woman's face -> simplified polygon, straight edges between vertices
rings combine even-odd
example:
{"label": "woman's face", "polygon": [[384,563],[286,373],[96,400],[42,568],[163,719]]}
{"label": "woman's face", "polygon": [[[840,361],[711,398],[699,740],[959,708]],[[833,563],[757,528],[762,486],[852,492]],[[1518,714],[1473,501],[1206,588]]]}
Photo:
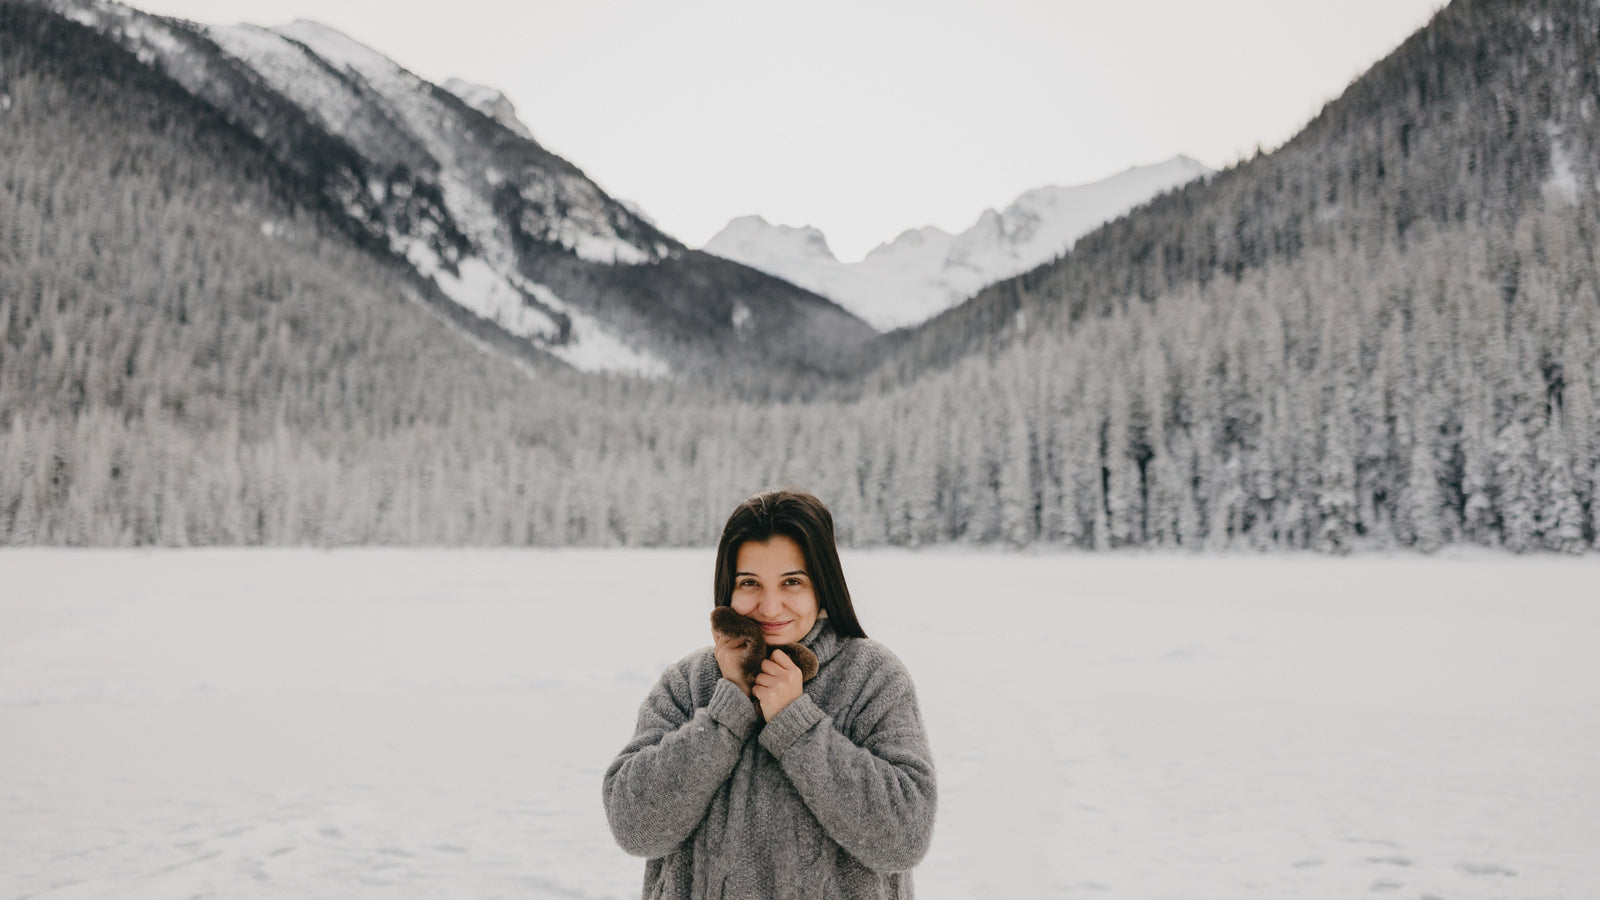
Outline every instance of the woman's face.
{"label": "woman's face", "polygon": [[801,549],[793,539],[779,534],[764,542],[746,541],[739,545],[731,604],[733,611],[759,622],[768,645],[796,643],[809,633],[818,618],[819,606]]}

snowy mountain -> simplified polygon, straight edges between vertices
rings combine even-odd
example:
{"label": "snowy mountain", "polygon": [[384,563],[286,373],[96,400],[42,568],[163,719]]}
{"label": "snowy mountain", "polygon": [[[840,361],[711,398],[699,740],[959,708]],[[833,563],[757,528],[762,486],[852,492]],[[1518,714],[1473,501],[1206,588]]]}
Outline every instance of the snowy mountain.
{"label": "snowy mountain", "polygon": [[[755,282],[721,262],[689,250],[624,204],[608,196],[577,167],[541,148],[500,91],[458,80],[437,87],[339,31],[305,19],[271,29],[248,25],[211,26],[152,16],[107,0],[49,0],[45,5],[114,39],[269,146],[280,159],[315,183],[326,205],[358,238],[405,263],[459,309],[579,369],[660,376],[705,353],[685,352],[709,344],[759,351],[764,341],[749,336],[817,326],[811,346],[852,348],[871,337],[871,331],[831,304],[775,281]],[[733,324],[735,310],[745,310],[742,330]],[[653,268],[652,278],[630,273],[639,267]]]}
{"label": "snowy mountain", "polygon": [[1180,156],[1159,164],[1135,168],[1094,183],[1070,187],[1047,186],[1025,192],[1003,211],[986,210],[972,227],[954,236],[932,226],[908,231],[873,250],[861,262],[841,263],[829,250],[824,235],[815,228],[772,225],[757,215],[736,218],[704,246],[705,251],[766,271],[832,299],[882,331],[917,324],[957,304],[985,286],[1036,267],[1066,252],[1080,236],[1163,192],[1208,174],[1210,170],[1191,158]]}
{"label": "snowy mountain", "polygon": [[[830,502],[846,543],[1347,551],[1469,543],[1518,551],[1588,552],[1600,546],[1600,260],[1600,114],[1581,74],[1592,70],[1600,11],[1590,0],[1456,0],[1278,148],[1181,186],[1082,236],[1060,258],[990,286],[926,322],[870,339],[871,370],[804,369],[832,320],[847,339],[871,329],[830,303],[751,268],[675,246],[654,263],[595,262],[547,235],[583,225],[560,211],[532,209],[534,187],[582,174],[441,88],[388,102],[370,85],[348,96],[337,135],[314,103],[295,103],[199,29],[136,16],[89,28],[34,2],[0,6],[0,461],[0,544],[486,544],[708,546],[731,505],[762,485],[803,484]],[[685,375],[663,383],[583,377],[536,344],[465,310],[393,246],[440,258],[440,271],[463,273],[504,227],[519,275]],[[484,224],[452,193],[492,169],[506,176]],[[949,255],[956,238],[925,229],[874,256]],[[614,236],[643,252],[654,232],[600,198]],[[405,101],[450,117],[455,136],[400,126]],[[826,262],[821,236],[795,230],[789,245]],[[1008,233],[1000,212],[982,234]]]}

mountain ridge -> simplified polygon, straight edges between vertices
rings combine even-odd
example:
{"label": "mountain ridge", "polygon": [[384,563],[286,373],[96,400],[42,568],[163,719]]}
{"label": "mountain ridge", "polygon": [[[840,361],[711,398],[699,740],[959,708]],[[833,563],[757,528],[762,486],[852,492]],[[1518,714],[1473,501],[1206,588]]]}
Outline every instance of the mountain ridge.
{"label": "mountain ridge", "polygon": [[[1513,220],[1543,182],[1551,137],[1544,127],[1528,129],[1529,117],[1506,109],[1508,103],[1476,88],[1495,79],[1516,84],[1520,77],[1504,71],[1505,60],[1523,56],[1521,34],[1538,34],[1532,23],[1546,9],[1572,5],[1563,0],[1514,3],[1498,14],[1476,0],[1455,0],[1332,99],[1283,145],[1155,199],[1137,215],[1121,217],[1090,233],[1063,258],[983,289],[968,302],[889,338],[888,365],[905,376],[974,352],[992,352],[1039,328],[1071,327],[1080,320],[1125,306],[1133,298],[1148,302],[1183,285],[1239,276],[1269,263],[1291,263],[1314,243],[1346,242],[1362,225],[1383,226],[1390,240],[1404,241],[1408,229],[1426,218],[1440,224],[1472,215]],[[1596,139],[1586,128],[1575,130],[1586,146],[1572,156],[1592,170]],[[1465,129],[1453,142],[1435,140],[1442,126]],[[1509,29],[1502,35],[1485,36],[1478,25],[1487,20]],[[1534,41],[1539,48],[1559,49],[1548,30]],[[1381,122],[1368,120],[1373,111],[1389,113]],[[1561,94],[1545,87],[1545,103]]]}
{"label": "mountain ridge", "polygon": [[842,263],[828,250],[825,235],[816,228],[772,225],[759,216],[736,217],[701,249],[780,276],[838,302],[883,332],[912,326],[955,306],[985,286],[1036,267],[1066,252],[1080,236],[1165,192],[1211,173],[1211,169],[1181,154],[1161,163],[1131,167],[1107,178],[1072,186],[1042,186],[1020,193],[1004,210],[986,209],[967,230],[953,235],[933,226],[905,230],[893,240],[880,243],[858,262]]}
{"label": "mountain ridge", "polygon": [[[245,115],[228,118],[105,34],[13,0],[0,3],[0,246],[0,459],[0,540],[14,544],[374,543],[707,546],[736,502],[772,484],[802,484],[830,503],[842,543],[1346,551],[1472,544],[1518,551],[1589,552],[1600,538],[1600,286],[1594,236],[1600,233],[1600,10],[1575,0],[1457,1],[1365,74],[1285,146],[1163,195],[1080,238],[1070,251],[920,325],[863,342],[880,365],[859,378],[802,366],[815,347],[745,300],[792,288],[741,265],[692,251],[636,266],[591,263],[557,243],[514,232],[521,265],[559,298],[592,297],[594,315],[644,318],[644,298],[662,298],[660,335],[688,335],[673,359],[701,357],[717,377],[652,380],[585,375],[541,351],[508,366],[509,333],[428,292],[432,285],[385,248],[395,220],[448,252],[457,245],[437,182],[388,168],[372,194],[368,159],[232,63],[207,57]],[[441,100],[481,146],[515,138],[453,95]],[[451,309],[498,351],[487,354],[431,315]],[[520,201],[506,192],[502,222],[518,222]]]}
{"label": "mountain ridge", "polygon": [[[509,336],[581,370],[626,372],[650,377],[703,370],[714,361],[758,372],[773,356],[819,372],[845,364],[872,332],[832,303],[777,280],[763,282],[684,246],[599,188],[579,168],[543,149],[528,132],[415,75],[347,35],[305,19],[274,28],[203,25],[158,17],[106,0],[40,0],[43,6],[108,35],[259,138],[315,182],[335,216],[371,246],[401,259],[447,300]],[[781,335],[799,332],[828,350],[803,359]]]}

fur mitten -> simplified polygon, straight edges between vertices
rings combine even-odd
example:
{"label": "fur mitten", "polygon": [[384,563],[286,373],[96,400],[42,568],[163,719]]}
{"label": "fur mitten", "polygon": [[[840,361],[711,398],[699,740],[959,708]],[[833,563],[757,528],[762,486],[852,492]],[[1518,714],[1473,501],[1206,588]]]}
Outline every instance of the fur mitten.
{"label": "fur mitten", "polygon": [[714,607],[711,616],[713,631],[731,637],[748,639],[748,645],[741,665],[752,683],[761,670],[761,664],[769,657],[771,650],[782,650],[800,668],[804,680],[811,680],[818,672],[818,659],[810,649],[798,643],[767,647],[760,625],[754,620],[736,613],[730,606]]}

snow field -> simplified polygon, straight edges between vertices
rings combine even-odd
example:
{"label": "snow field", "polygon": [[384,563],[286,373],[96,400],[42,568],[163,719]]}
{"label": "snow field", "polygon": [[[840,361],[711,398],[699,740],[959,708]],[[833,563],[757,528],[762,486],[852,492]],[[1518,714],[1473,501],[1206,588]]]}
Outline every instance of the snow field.
{"label": "snow field", "polygon": [[[1196,898],[1586,898],[1600,892],[1600,593],[1600,558],[1091,556],[946,551],[846,553],[845,567],[864,627],[906,661],[916,679],[941,776],[935,844],[917,874],[918,896]],[[611,843],[599,801],[601,773],[631,732],[637,706],[663,667],[706,642],[712,551],[363,550],[5,551],[0,564],[0,897],[637,897],[642,865]]]}

